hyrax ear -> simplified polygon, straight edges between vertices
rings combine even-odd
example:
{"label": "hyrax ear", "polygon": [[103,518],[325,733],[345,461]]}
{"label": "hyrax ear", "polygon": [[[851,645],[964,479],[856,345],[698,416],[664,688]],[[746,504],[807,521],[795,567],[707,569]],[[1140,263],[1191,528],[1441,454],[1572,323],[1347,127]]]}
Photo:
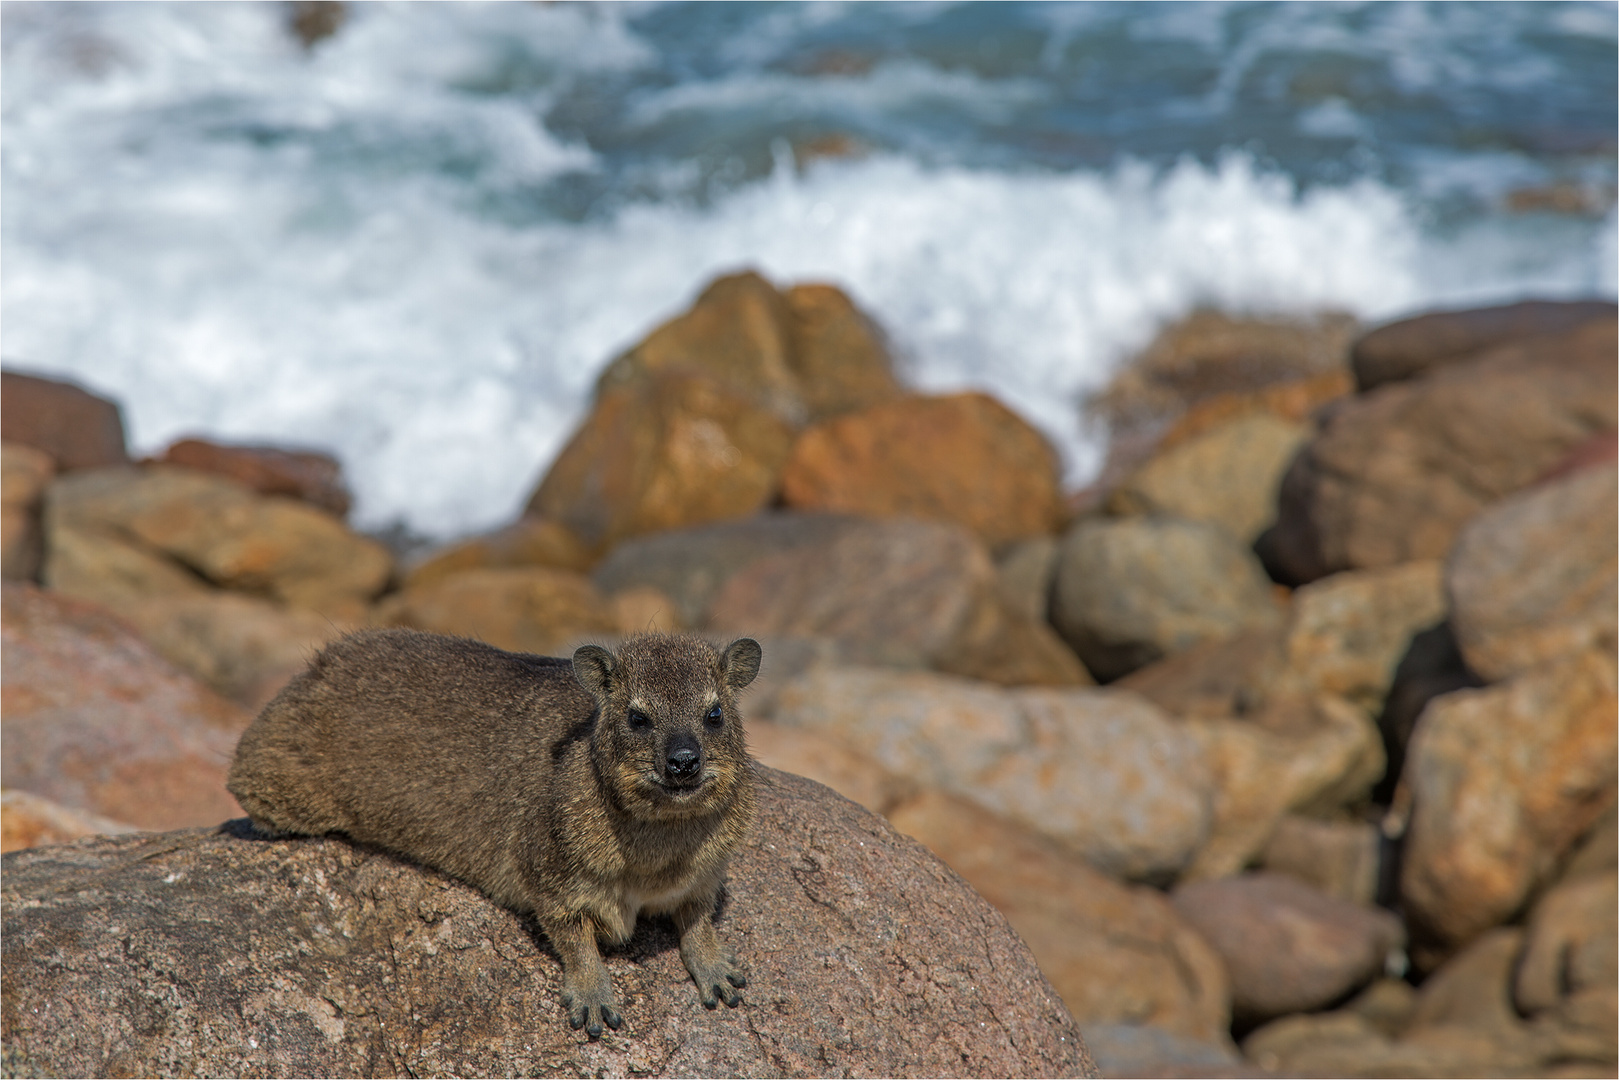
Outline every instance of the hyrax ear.
{"label": "hyrax ear", "polygon": [[587,644],[579,647],[573,655],[572,665],[575,678],[582,687],[593,694],[604,697],[608,695],[612,687],[618,664],[611,652],[599,645]]}
{"label": "hyrax ear", "polygon": [[731,689],[739,690],[751,683],[757,675],[761,665],[762,653],[760,645],[752,638],[741,638],[728,645],[720,657],[724,680]]}

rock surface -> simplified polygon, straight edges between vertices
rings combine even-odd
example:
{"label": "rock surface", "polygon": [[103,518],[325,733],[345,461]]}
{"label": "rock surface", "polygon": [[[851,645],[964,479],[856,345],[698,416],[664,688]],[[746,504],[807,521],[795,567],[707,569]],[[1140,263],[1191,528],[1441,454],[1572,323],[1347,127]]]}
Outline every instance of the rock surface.
{"label": "rock surface", "polygon": [[501,569],[531,566],[544,566],[580,572],[588,571],[594,559],[590,549],[564,525],[542,517],[526,516],[500,529],[453,543],[430,553],[406,571],[403,582],[406,588],[429,585],[459,572],[477,569]]}
{"label": "rock surface", "polygon": [[606,963],[626,1004],[624,1030],[590,1043],[567,1029],[559,1004],[559,967],[550,950],[519,918],[466,887],[341,840],[257,841],[232,828],[96,841],[9,855],[5,859],[3,1031],[8,1071],[37,1075],[693,1075],[1095,1076],[1095,1069],[1072,1019],[1004,919],[936,859],[868,813],[804,779],[761,769],[760,821],[733,863],[717,926],[748,968],[749,984],[738,1010],[701,1008],[666,923],[652,919]]}
{"label": "rock surface", "polygon": [[0,430],[5,440],[26,444],[49,454],[61,471],[120,464],[127,461],[125,434],[118,404],[96,395],[72,383],[7,371],[0,373]]}
{"label": "rock surface", "polygon": [[1105,682],[1205,640],[1230,636],[1240,631],[1273,625],[1280,620],[1270,583],[1256,558],[1242,543],[1217,526],[1167,517],[1114,519],[1088,518],[1075,525],[1062,540],[1053,594],[1051,621],[1090,671]]}
{"label": "rock surface", "polygon": [[4,742],[3,783],[68,806],[147,828],[175,828],[217,821],[240,812],[224,786],[225,770],[250,715],[166,662],[116,618],[97,608],[24,584],[7,582],[3,587],[0,714]]}
{"label": "rock surface", "polygon": [[901,396],[902,390],[895,377],[881,330],[837,287],[819,283],[804,283],[789,288],[782,294],[787,308],[792,345],[791,364],[798,378],[800,394],[811,422],[874,405]]}
{"label": "rock surface", "polygon": [[75,809],[26,791],[7,789],[0,793],[0,853],[40,846],[65,843],[93,835],[114,835],[137,831],[134,826],[82,810]]}
{"label": "rock surface", "polygon": [[1177,912],[1208,941],[1224,961],[1231,978],[1233,1009],[1239,1018],[1258,1020],[1319,1008],[1363,985],[1382,970],[1388,953],[1404,941],[1399,920],[1389,912],[1330,897],[1290,877],[1262,873],[1182,885],[1171,896]]}
{"label": "rock surface", "polygon": [[1464,363],[1448,364],[1412,380],[1388,384],[1342,403],[1294,459],[1282,484],[1277,525],[1263,538],[1268,562],[1287,581],[1306,582],[1340,570],[1386,566],[1414,560],[1444,558],[1459,530],[1484,506],[1529,484],[1593,434],[1616,428],[1616,326],[1612,319],[1593,322],[1563,336],[1529,339],[1497,346]]}
{"label": "rock surface", "polygon": [[1619,951],[1619,879],[1611,872],[1562,882],[1539,899],[1527,923],[1526,942],[1514,976],[1512,998],[1519,1011],[1533,1018],[1541,1031],[1563,1043],[1581,1043],[1584,1056],[1611,1063],[1619,1058],[1619,970],[1615,964]]}
{"label": "rock surface", "polygon": [[849,513],[873,517],[909,517],[962,524],[992,545],[1056,531],[1060,514],[1058,461],[1054,450],[1039,432],[992,397],[977,392],[938,397],[909,396],[833,419],[804,431],[795,444],[782,472],[782,498],[786,505],[802,509]]}
{"label": "rock surface", "polygon": [[55,462],[46,452],[25,444],[6,441],[0,444],[0,577],[9,580],[34,580],[38,578],[43,557],[43,536],[40,517],[43,494],[55,471]]}
{"label": "rock surface", "polygon": [[1413,805],[1401,872],[1401,894],[1417,947],[1412,957],[1428,969],[1487,929],[1510,918],[1614,799],[1616,774],[1615,662],[1608,652],[1589,651],[1485,689],[1458,691],[1435,699],[1417,722],[1402,779]]}
{"label": "rock surface", "polygon": [[1376,825],[1362,821],[1324,820],[1288,814],[1279,820],[1263,852],[1260,864],[1264,870],[1293,877],[1328,895],[1360,905],[1369,906],[1377,901],[1381,866],[1381,837]]}
{"label": "rock surface", "polygon": [[938,674],[851,667],[813,668],[786,686],[777,697],[775,722],[824,733],[872,760],[890,773],[960,796],[1048,838],[1107,873],[1134,880],[1165,881],[1180,873],[1209,833],[1214,795],[1213,780],[1198,739],[1137,694],[1099,689],[999,689],[977,682]]}
{"label": "rock surface", "polygon": [[1462,530],[1447,562],[1445,579],[1457,641],[1469,666],[1488,681],[1497,681],[1591,646],[1612,651],[1619,633],[1619,609],[1614,598],[1619,590],[1619,470],[1611,465],[1580,470],[1557,481],[1533,487],[1490,506]]}
{"label": "rock surface", "polygon": [[341,466],[333,456],[321,452],[292,450],[271,446],[232,446],[189,437],[169,446],[158,459],[164,463],[227,476],[240,482],[262,495],[284,495],[303,501],[342,519],[346,516],[352,504],[352,497],[343,480]]}
{"label": "rock surface", "polygon": [[609,604],[587,577],[568,571],[541,567],[469,570],[393,595],[378,606],[378,620],[389,624],[478,639],[504,649],[548,655],[579,639],[619,631],[619,624]]}

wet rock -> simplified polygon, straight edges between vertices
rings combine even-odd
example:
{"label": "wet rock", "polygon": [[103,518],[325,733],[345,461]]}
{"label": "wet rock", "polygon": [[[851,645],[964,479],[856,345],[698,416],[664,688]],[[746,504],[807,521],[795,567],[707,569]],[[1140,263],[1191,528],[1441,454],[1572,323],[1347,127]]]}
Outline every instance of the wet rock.
{"label": "wet rock", "polygon": [[793,426],[770,406],[724,382],[675,367],[619,380],[609,368],[592,412],[557,457],[523,513],[555,520],[575,535],[594,553],[634,535],[753,515],[775,495],[793,436]]}
{"label": "wet rock", "polygon": [[844,532],[861,526],[861,520],[844,516],[771,511],[743,519],[689,527],[632,538],[619,544],[592,570],[592,579],[605,594],[636,586],[654,586],[675,600],[678,618],[688,626],[703,626],[716,592],[730,577],[764,556],[797,549],[824,545]]}
{"label": "wet rock", "polygon": [[1176,910],[1221,956],[1231,977],[1233,1008],[1238,1019],[1260,1020],[1321,1007],[1370,981],[1384,966],[1388,954],[1402,944],[1404,935],[1399,921],[1392,913],[1335,899],[1287,876],[1261,873],[1179,886],[1171,896]]}
{"label": "wet rock", "polygon": [[1514,914],[1614,799],[1617,743],[1614,659],[1608,652],[1588,651],[1484,689],[1459,691],[1434,699],[1417,723],[1401,782],[1412,804],[1399,887],[1415,943],[1413,959],[1428,970],[1468,941]]}
{"label": "wet rock", "polygon": [[892,363],[880,328],[854,305],[843,291],[829,284],[809,283],[792,286],[783,293],[792,345],[790,363],[797,377],[803,402],[811,422],[878,404],[900,396],[902,390],[892,372]]}
{"label": "wet rock", "polygon": [[1340,570],[1372,568],[1445,556],[1460,529],[1486,505],[1529,484],[1593,434],[1616,428],[1615,323],[1604,319],[1561,336],[1529,339],[1492,348],[1465,362],[1441,366],[1417,378],[1385,385],[1342,403],[1294,459],[1282,484],[1277,525],[1263,539],[1268,564],[1287,581],[1307,582]]}
{"label": "wet rock", "polygon": [[478,569],[504,569],[533,566],[542,566],[579,572],[587,572],[594,560],[592,551],[564,525],[546,518],[527,516],[492,532],[459,541],[434,551],[408,569],[404,576],[405,588],[425,586],[464,571]]}
{"label": "wet rock", "polygon": [[506,650],[552,655],[583,638],[618,632],[620,626],[609,604],[586,576],[540,566],[525,568],[470,570],[393,595],[378,607],[377,620],[387,624],[475,638]]}
{"label": "wet rock", "polygon": [[1183,870],[1209,833],[1214,785],[1198,739],[1136,694],[1096,689],[1001,689],[940,674],[845,667],[811,669],[780,691],[773,717],[778,724],[817,731],[869,758],[889,772],[968,799],[990,811],[1041,834],[1105,872],[1132,880],[1167,881]]}
{"label": "wet rock", "polygon": [[1619,587],[1619,495],[1619,470],[1610,465],[1581,470],[1551,483],[1539,485],[1498,502],[1476,516],[1460,534],[1446,566],[1445,583],[1453,611],[1452,621],[1460,647],[1469,666],[1490,682],[1503,679],[1589,647],[1613,651],[1619,632],[1615,595]]}
{"label": "wet rock", "polygon": [[1085,519],[1075,525],[1062,540],[1052,603],[1052,622],[1089,670],[1102,680],[1111,680],[1200,642],[1275,624],[1281,620],[1268,579],[1250,550],[1217,526],[1171,518]]}
{"label": "wet rock", "polygon": [[1260,864],[1264,870],[1293,877],[1328,895],[1357,904],[1369,906],[1377,901],[1381,860],[1381,836],[1376,826],[1364,821],[1323,820],[1287,814],[1279,820],[1263,851]]}
{"label": "wet rock", "polygon": [[991,545],[1056,531],[1061,518],[1058,459],[1043,435],[992,397],[977,392],[936,397],[909,396],[829,420],[806,430],[798,439],[782,472],[782,497],[787,506],[884,518],[907,517],[961,524]]}
{"label": "wet rock", "polygon": [[625,1030],[589,1042],[567,1028],[558,1003],[560,965],[524,921],[465,886],[339,839],[255,842],[234,828],[101,841],[7,855],[3,882],[7,1007],[0,1013],[9,1067],[28,1074],[525,1075],[1097,1075],[1073,1020],[1004,919],[921,846],[897,836],[883,821],[808,781],[763,769],[759,822],[733,861],[718,924],[748,968],[749,983],[740,1009],[701,1009],[666,920],[651,919],[606,963],[627,1004]]}
{"label": "wet rock", "polygon": [[224,787],[225,767],[250,716],[162,658],[123,623],[102,610],[26,584],[6,582],[3,587],[0,714],[4,742],[3,783],[71,807],[148,828],[172,828],[216,821],[240,812]]}
{"label": "wet rock", "polygon": [[960,527],[921,521],[869,521],[838,530],[825,544],[800,547],[759,558],[732,575],[716,595],[704,624],[719,631],[836,639],[845,653],[869,663],[896,666],[926,666],[1009,685],[1069,685],[1089,683],[1089,675],[1046,624],[1016,615],[1000,601],[994,567],[982,546]]}
{"label": "wet rock", "polygon": [[0,373],[0,429],[5,440],[29,445],[50,455],[58,470],[65,471],[125,463],[127,459],[124,428],[118,404],[69,382],[5,371]]}
{"label": "wet rock", "polygon": [[1281,478],[1297,450],[1311,433],[1304,423],[1286,421],[1267,411],[1256,411],[1159,451],[1111,492],[1106,506],[1114,515],[1159,514],[1217,525],[1249,545],[1274,521]]}
{"label": "wet rock", "polygon": [[47,492],[45,517],[47,549],[45,579],[52,586],[96,602],[116,603],[196,589],[202,583],[264,595],[340,618],[357,618],[391,578],[393,558],[381,544],[353,533],[328,514],[290,498],[260,496],[234,480],[186,468],[161,466],[88,470],[60,478]]}
{"label": "wet rock", "polygon": [[134,826],[82,810],[71,808],[30,792],[8,789],[0,793],[0,853],[53,844],[60,844],[95,835],[114,835],[137,831]]}
{"label": "wet rock", "polygon": [[292,450],[271,446],[230,446],[195,438],[176,441],[157,459],[164,463],[227,476],[263,495],[283,495],[308,503],[341,519],[345,518],[352,504],[352,497],[343,480],[341,465],[333,456],[321,452]]}
{"label": "wet rock", "polygon": [[34,580],[38,578],[42,561],[43,541],[40,513],[44,490],[56,471],[54,460],[46,453],[28,445],[6,441],[0,444],[0,525],[0,576],[8,580]]}
{"label": "wet rock", "polygon": [[930,791],[895,808],[888,816],[895,828],[923,842],[1002,912],[1024,941],[1084,1031],[1096,1024],[1144,1024],[1225,1051],[1227,1059],[1234,1059],[1229,1042],[1230,1002],[1226,974],[1219,956],[1181,919],[1163,895],[1151,887],[1121,885],[1034,834],[957,797]]}
{"label": "wet rock", "polygon": [[1353,344],[1350,357],[1358,389],[1365,391],[1386,383],[1407,380],[1444,365],[1465,361],[1496,346],[1529,338],[1568,333],[1589,322],[1614,319],[1615,304],[1605,301],[1582,301],[1566,302],[1528,301],[1497,307],[1430,312],[1375,328]]}

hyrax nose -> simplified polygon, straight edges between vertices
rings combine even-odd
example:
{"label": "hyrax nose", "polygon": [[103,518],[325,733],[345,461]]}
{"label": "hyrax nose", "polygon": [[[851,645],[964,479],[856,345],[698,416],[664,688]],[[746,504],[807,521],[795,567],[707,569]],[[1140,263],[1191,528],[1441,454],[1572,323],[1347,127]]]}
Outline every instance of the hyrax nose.
{"label": "hyrax nose", "polygon": [[681,734],[672,739],[668,747],[666,758],[667,773],[672,780],[682,781],[692,779],[700,773],[702,766],[701,748],[695,738],[688,734]]}

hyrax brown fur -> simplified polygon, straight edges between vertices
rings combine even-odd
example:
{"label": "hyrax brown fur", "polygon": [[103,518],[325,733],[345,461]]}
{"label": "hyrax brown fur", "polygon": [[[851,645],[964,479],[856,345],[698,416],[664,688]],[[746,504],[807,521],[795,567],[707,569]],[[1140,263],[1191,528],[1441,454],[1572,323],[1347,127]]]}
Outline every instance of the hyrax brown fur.
{"label": "hyrax brown fur", "polygon": [[375,630],[356,633],[328,646],[266,706],[241,739],[226,785],[261,830],[276,834],[319,835],[336,832],[404,855],[473,884],[504,905],[533,914],[563,961],[563,1000],[570,1024],[594,1037],[622,1025],[620,1006],[596,943],[627,940],[640,913],[669,913],[680,935],[680,953],[707,1007],[736,1006],[746,981],[733,956],[720,944],[711,920],[731,855],[750,825],[754,810],[752,774],[736,697],[757,675],[762,650],[746,637],[720,651],[694,636],[642,635],[625,640],[617,655],[598,645],[583,645],[569,660],[506,652],[476,641],[409,630]]}

